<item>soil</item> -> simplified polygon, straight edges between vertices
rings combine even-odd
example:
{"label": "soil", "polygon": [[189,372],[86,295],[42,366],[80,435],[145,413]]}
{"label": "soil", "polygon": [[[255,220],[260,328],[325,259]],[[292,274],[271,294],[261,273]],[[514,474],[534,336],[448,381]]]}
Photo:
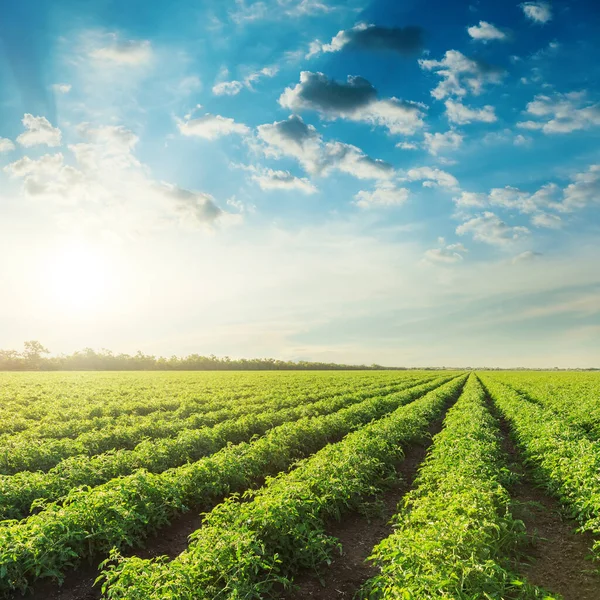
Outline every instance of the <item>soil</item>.
{"label": "soil", "polygon": [[[365,561],[376,544],[391,534],[393,529],[390,520],[397,511],[398,505],[403,497],[412,487],[419,468],[431,443],[430,438],[423,443],[413,445],[406,449],[403,461],[397,465],[397,471],[400,477],[398,483],[379,498],[381,509],[376,515],[365,516],[359,513],[348,515],[342,522],[333,522],[326,532],[338,539],[342,547],[341,555],[334,556],[330,565],[319,573],[320,579],[312,572],[300,573],[294,580],[295,590],[281,595],[281,600],[322,600],[351,599],[366,580],[375,575],[378,570]],[[429,433],[432,437],[441,430],[442,424],[441,420],[429,427]]]}
{"label": "soil", "polygon": [[521,453],[510,438],[510,428],[507,422],[494,413],[499,418],[503,440],[503,447],[509,458],[509,465],[512,471],[519,475],[519,481],[508,489],[513,501],[512,514],[523,521],[530,539],[530,544],[526,551],[529,559],[516,565],[515,570],[533,584],[540,586],[552,593],[561,595],[564,600],[598,600],[600,596],[600,575],[592,571],[600,566],[588,559],[594,539],[590,533],[576,533],[577,522],[565,516],[559,503],[536,484],[530,471],[524,466]]}

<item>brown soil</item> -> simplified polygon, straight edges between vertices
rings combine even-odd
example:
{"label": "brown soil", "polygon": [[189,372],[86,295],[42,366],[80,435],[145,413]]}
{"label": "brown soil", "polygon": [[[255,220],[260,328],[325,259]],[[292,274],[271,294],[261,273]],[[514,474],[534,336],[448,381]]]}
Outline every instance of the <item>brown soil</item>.
{"label": "brown soil", "polygon": [[504,448],[508,455],[511,470],[520,476],[518,483],[510,487],[509,491],[514,502],[512,509],[513,515],[523,521],[531,538],[530,545],[526,550],[529,559],[519,563],[514,569],[533,584],[540,586],[552,593],[559,594],[566,600],[598,600],[600,596],[600,576],[592,571],[599,566],[587,559],[594,540],[591,534],[576,533],[577,523],[564,515],[558,502],[535,484],[531,472],[523,465],[521,453],[509,437],[510,428],[504,420],[500,419]]}
{"label": "brown soil", "polygon": [[[313,572],[305,572],[298,575],[294,581],[296,588],[292,591],[282,595],[282,600],[303,600],[307,599],[320,600],[351,599],[365,581],[376,574],[377,570],[366,561],[376,544],[392,533],[390,519],[397,511],[398,504],[407,491],[411,489],[419,467],[422,462],[431,443],[431,438],[421,444],[417,444],[406,449],[405,458],[396,468],[401,479],[393,488],[385,492],[379,499],[381,503],[381,510],[368,517],[359,513],[350,514],[340,522],[332,523],[327,533],[337,538],[342,545],[342,553],[333,558],[331,564],[320,571],[320,580]],[[441,431],[442,423],[441,419],[429,428],[430,437]]]}

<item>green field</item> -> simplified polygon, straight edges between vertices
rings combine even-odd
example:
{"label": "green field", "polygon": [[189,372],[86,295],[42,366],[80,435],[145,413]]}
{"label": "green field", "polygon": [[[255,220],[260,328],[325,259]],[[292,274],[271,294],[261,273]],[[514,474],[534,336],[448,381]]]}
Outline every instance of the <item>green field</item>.
{"label": "green field", "polygon": [[[360,371],[254,372],[0,373],[0,595],[9,598],[233,600],[281,598],[458,599],[600,599],[600,578],[594,573],[600,553],[600,375],[595,373],[540,372]],[[552,548],[559,542],[570,548],[552,569]],[[408,476],[405,462],[415,463],[416,477]],[[167,543],[177,531],[184,541]],[[361,530],[360,545],[349,534]]]}

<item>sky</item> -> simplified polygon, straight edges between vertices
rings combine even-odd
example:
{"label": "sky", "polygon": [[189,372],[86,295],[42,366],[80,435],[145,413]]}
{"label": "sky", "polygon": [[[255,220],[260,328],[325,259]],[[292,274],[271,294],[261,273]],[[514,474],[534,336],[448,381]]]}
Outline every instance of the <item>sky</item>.
{"label": "sky", "polygon": [[56,355],[87,347],[170,356],[192,353],[403,366],[600,367],[600,9],[594,0],[506,2],[423,0],[127,0],[1,0],[0,42],[0,348],[20,348],[24,340],[38,339]]}

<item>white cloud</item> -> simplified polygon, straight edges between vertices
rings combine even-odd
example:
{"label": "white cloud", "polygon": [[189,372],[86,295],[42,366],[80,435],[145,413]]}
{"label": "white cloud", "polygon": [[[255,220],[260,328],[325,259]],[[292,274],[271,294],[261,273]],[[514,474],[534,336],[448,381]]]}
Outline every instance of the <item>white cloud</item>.
{"label": "white cloud", "polygon": [[317,192],[317,188],[306,178],[296,177],[288,171],[268,169],[259,170],[253,169],[254,173],[251,177],[263,190],[296,190],[308,194],[312,194]]}
{"label": "white cloud", "polygon": [[334,120],[340,118],[386,127],[392,133],[412,134],[423,126],[423,105],[394,98],[379,100],[375,89],[365,78],[348,76],[347,83],[340,83],[329,79],[322,73],[303,71],[300,75],[300,84],[286,88],[279,98],[280,105],[296,112],[306,109],[318,111],[323,118]]}
{"label": "white cloud", "polygon": [[442,247],[427,250],[424,254],[424,262],[440,264],[453,264],[462,261],[464,258],[464,254],[468,252],[468,251],[462,243],[457,243],[446,245],[444,238],[438,240]]}
{"label": "white cloud", "polygon": [[308,173],[312,174],[327,175],[335,169],[352,175],[360,179],[384,179],[392,177],[394,173],[393,167],[387,162],[369,157],[362,150],[355,146],[334,141],[325,143],[320,135],[313,126],[305,124],[300,117],[293,115],[286,120],[258,126],[257,130],[259,138],[264,144],[261,149],[266,156],[277,158],[288,156],[295,158]]}
{"label": "white cloud", "polygon": [[330,13],[334,8],[319,0],[276,0],[276,3],[260,0],[252,2],[248,4],[246,0],[235,0],[236,9],[229,12],[230,19],[239,25],[266,20],[280,19],[284,17],[296,17],[307,16],[320,13]]}
{"label": "white cloud", "polygon": [[519,134],[514,137],[513,142],[514,146],[525,146],[529,145],[532,141],[532,139],[521,134]]}
{"label": "white cloud", "polygon": [[480,215],[472,218],[457,227],[455,232],[459,235],[465,235],[470,234],[474,240],[497,246],[506,246],[529,235],[529,231],[526,227],[518,226],[509,226],[494,213],[486,211]]}
{"label": "white cloud", "polygon": [[474,121],[481,122],[495,122],[497,118],[494,111],[494,107],[487,105],[479,109],[474,109],[466,106],[459,102],[449,99],[445,101],[447,119],[451,122],[459,124],[468,124]]}
{"label": "white cloud", "polygon": [[440,169],[428,167],[419,167],[411,169],[407,172],[407,175],[410,180],[423,180],[423,186],[428,187],[438,186],[450,189],[454,189],[458,188],[458,180],[452,175]]}
{"label": "white cloud", "polygon": [[172,203],[176,212],[184,222],[193,222],[200,225],[212,225],[220,218],[224,216],[224,212],[216,205],[215,200],[211,195],[203,192],[196,192],[181,188],[179,186],[163,182],[152,184],[153,188],[157,194]]}
{"label": "white cloud", "polygon": [[442,60],[420,59],[419,64],[422,69],[435,72],[443,80],[431,91],[431,95],[438,100],[451,96],[463,97],[470,93],[477,95],[481,93],[486,84],[497,84],[501,82],[504,72],[498,68],[490,66],[480,61],[466,57],[461,52],[454,50],[448,50]]}
{"label": "white cloud", "polygon": [[398,206],[403,204],[409,199],[409,190],[406,188],[399,188],[390,182],[381,182],[376,185],[375,189],[370,191],[362,190],[357,193],[354,197],[355,201],[354,203],[361,208],[383,207]]}
{"label": "white cloud", "polygon": [[480,21],[479,25],[468,27],[467,30],[469,34],[473,39],[485,42],[493,40],[506,40],[507,38],[505,33],[493,25],[485,21]]}
{"label": "white cloud", "polygon": [[55,83],[57,84],[53,84],[52,88],[55,92],[63,94],[70,92],[72,88],[71,84],[64,84]]}
{"label": "white cloud", "polygon": [[299,16],[312,15],[320,13],[327,13],[332,12],[335,8],[319,0],[277,0],[279,6],[284,7],[284,13],[288,16]]}
{"label": "white cloud", "polygon": [[234,79],[233,81],[227,81],[218,83],[213,86],[212,90],[215,95],[226,95],[233,96],[238,94],[244,87],[243,83]]}
{"label": "white cloud", "polygon": [[22,192],[25,198],[42,202],[49,207],[54,207],[59,221],[69,227],[81,228],[90,223],[93,227],[129,236],[175,223],[184,227],[211,226],[217,222],[233,221],[234,216],[221,210],[210,195],[184,189],[172,184],[154,181],[147,166],[142,164],[132,153],[138,139],[134,133],[121,126],[93,126],[83,122],[76,129],[86,142],[67,146],[77,165],[68,164],[63,153],[47,154],[35,160],[26,156],[6,166],[4,170],[12,177],[21,179],[23,183]]}
{"label": "white cloud", "polygon": [[526,17],[536,23],[544,24],[552,19],[552,12],[550,4],[544,1],[533,1],[529,2],[525,2],[520,5]]}
{"label": "white cloud", "polygon": [[563,224],[562,220],[559,216],[543,212],[541,212],[534,215],[531,220],[532,224],[537,227],[553,229],[560,229]]}
{"label": "white cloud", "polygon": [[0,153],[10,152],[11,151],[15,149],[15,145],[14,144],[10,139],[6,138],[1,138],[0,136]]}
{"label": "white cloud", "polygon": [[517,123],[518,127],[530,130],[540,130],[547,134],[569,133],[579,130],[584,130],[600,125],[600,105],[592,103],[586,100],[586,92],[572,92],[565,94],[557,93],[552,96],[542,95],[537,95],[532,102],[527,104],[526,112],[539,120],[530,120]]}
{"label": "white cloud", "polygon": [[46,145],[50,147],[60,146],[62,135],[60,129],[53,127],[47,119],[43,116],[35,117],[27,112],[21,121],[27,130],[15,139],[21,145],[27,147],[38,145]]}
{"label": "white cloud", "polygon": [[116,34],[112,33],[105,36],[106,45],[92,49],[89,54],[90,57],[97,61],[107,65],[120,66],[140,66],[149,63],[153,55],[151,43],[147,40],[128,40],[124,41],[120,40]]}
{"label": "white cloud", "polygon": [[448,150],[457,150],[461,145],[464,137],[455,131],[451,130],[444,133],[434,133],[436,134],[425,133],[424,138],[424,144],[430,154],[436,155],[440,152],[444,152]]}
{"label": "white cloud", "polygon": [[406,150],[415,150],[419,148],[419,147],[416,143],[412,142],[400,142],[395,145],[395,147],[400,148]]}
{"label": "white cloud", "polygon": [[474,208],[481,208],[485,206],[487,197],[485,193],[479,193],[462,191],[460,196],[452,198],[457,208],[463,208],[467,209]]}
{"label": "white cloud", "polygon": [[215,95],[226,95],[233,96],[238,94],[244,88],[251,90],[254,83],[258,82],[261,78],[268,77],[270,78],[275,76],[278,72],[278,68],[274,66],[269,67],[265,67],[257,71],[251,73],[243,79],[243,81],[234,80],[217,83],[213,86],[212,90]]}
{"label": "white cloud", "polygon": [[280,158],[284,156],[289,156],[298,160],[304,169],[310,173],[317,173],[321,170],[322,138],[313,125],[306,124],[300,116],[292,115],[287,120],[257,126],[258,138],[264,143],[261,149],[267,157]]}
{"label": "white cloud", "polygon": [[177,125],[180,132],[185,136],[193,136],[213,140],[226,135],[234,134],[247,134],[250,130],[246,125],[236,122],[234,119],[217,115],[212,115],[208,113],[203,116],[194,119],[178,120]]}
{"label": "white cloud", "polygon": [[577,209],[581,209],[592,204],[600,204],[600,164],[590,165],[587,171],[573,175],[573,183],[569,184],[563,191],[563,199],[557,208],[563,212],[570,212]]}
{"label": "white cloud", "polygon": [[366,155],[357,147],[352,145],[339,142],[329,142],[325,144],[322,159],[323,170],[326,172],[332,169],[336,169],[354,176],[360,179],[386,179],[394,176],[394,168],[388,163],[379,159],[374,159]]}

